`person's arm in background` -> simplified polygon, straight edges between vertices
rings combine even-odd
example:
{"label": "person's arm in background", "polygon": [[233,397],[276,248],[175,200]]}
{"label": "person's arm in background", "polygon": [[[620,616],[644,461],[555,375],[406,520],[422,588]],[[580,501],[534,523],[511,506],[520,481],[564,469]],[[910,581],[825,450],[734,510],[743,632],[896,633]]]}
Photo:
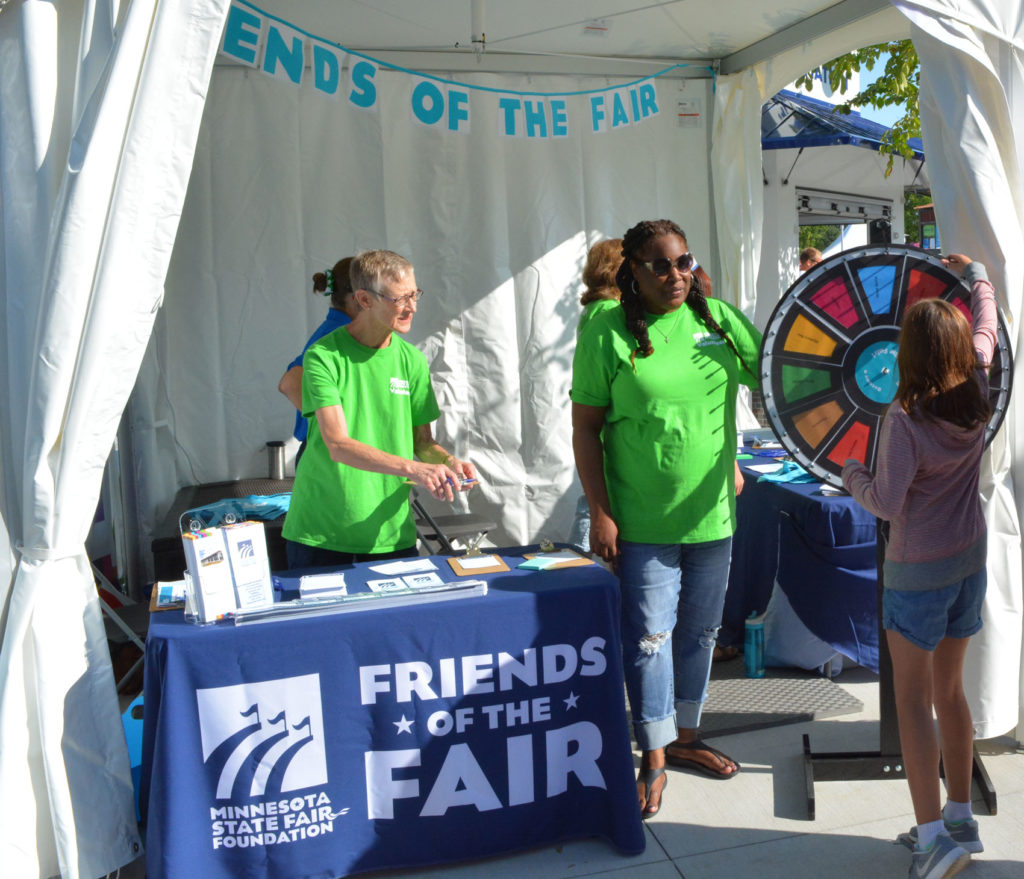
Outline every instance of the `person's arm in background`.
{"label": "person's arm in background", "polygon": [[294,408],[301,411],[302,407],[302,383],[303,367],[300,365],[290,367],[279,380],[278,390],[287,398]]}
{"label": "person's arm in background", "polygon": [[590,509],[591,519],[590,538],[591,550],[603,560],[613,564],[618,554],[618,527],[612,517],[604,472],[604,455],[601,434],[605,421],[606,408],[572,403],[572,442],[576,466]]}
{"label": "person's arm in background", "polygon": [[[301,414],[302,408],[302,393],[303,359],[306,352],[312,345],[334,330],[349,323],[351,319],[347,311],[348,303],[355,300],[351,293],[346,296],[346,312],[341,312],[332,307],[329,311],[328,316],[308,339],[299,356],[291,362],[278,384],[278,389]],[[359,307],[356,302],[354,310],[358,313]]]}

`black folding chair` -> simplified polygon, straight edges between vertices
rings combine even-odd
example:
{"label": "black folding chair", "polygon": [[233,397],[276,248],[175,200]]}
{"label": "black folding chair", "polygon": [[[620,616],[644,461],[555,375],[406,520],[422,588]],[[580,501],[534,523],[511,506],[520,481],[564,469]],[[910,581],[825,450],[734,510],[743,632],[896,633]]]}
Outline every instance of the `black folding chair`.
{"label": "black folding chair", "polygon": [[470,550],[474,550],[488,532],[497,527],[496,523],[476,514],[468,513],[433,516],[427,511],[414,490],[411,495],[410,502],[413,508],[418,537],[427,549],[439,553],[455,554],[459,551],[452,545],[452,540],[464,542]]}

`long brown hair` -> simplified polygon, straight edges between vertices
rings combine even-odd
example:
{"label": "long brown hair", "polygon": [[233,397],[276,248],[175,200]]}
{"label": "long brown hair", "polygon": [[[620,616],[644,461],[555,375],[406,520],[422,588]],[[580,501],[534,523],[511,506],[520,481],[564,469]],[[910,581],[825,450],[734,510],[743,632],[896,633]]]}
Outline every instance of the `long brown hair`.
{"label": "long brown hair", "polygon": [[900,375],[895,401],[914,418],[922,412],[967,429],[988,421],[992,412],[988,398],[977,376],[978,361],[969,324],[963,314],[952,304],[940,299],[925,299],[915,304],[905,313],[899,340],[898,363]]}
{"label": "long brown hair", "polygon": [[[647,357],[655,352],[650,340],[644,305],[629,260],[640,260],[639,255],[649,241],[663,236],[674,235],[686,242],[686,236],[682,229],[671,220],[642,221],[627,231],[623,237],[622,255],[624,259],[615,279],[621,293],[621,302],[625,312],[626,326],[638,343],[631,359],[635,361],[636,354]],[[702,322],[706,326],[724,340],[748,373],[756,375],[740,354],[735,344],[711,314],[707,304],[707,294],[703,278],[708,276],[703,272],[691,274],[691,286],[685,302]]]}
{"label": "long brown hair", "polygon": [[613,238],[599,241],[592,246],[588,252],[582,276],[585,289],[579,300],[582,307],[591,302],[604,299],[615,300],[620,299],[620,292],[616,284],[615,278],[623,259],[621,238]]}

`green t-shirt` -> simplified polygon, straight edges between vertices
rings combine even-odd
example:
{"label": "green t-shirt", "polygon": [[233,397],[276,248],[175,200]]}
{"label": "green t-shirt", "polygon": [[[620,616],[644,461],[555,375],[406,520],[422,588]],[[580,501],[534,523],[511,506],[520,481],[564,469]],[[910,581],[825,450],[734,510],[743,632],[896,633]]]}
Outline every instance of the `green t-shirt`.
{"label": "green t-shirt", "polygon": [[577,337],[582,332],[584,328],[596,315],[620,306],[619,300],[613,299],[597,299],[586,304],[583,308],[579,321],[577,329]]}
{"label": "green t-shirt", "polygon": [[298,465],[290,507],[281,533],[286,539],[336,551],[358,553],[382,553],[414,546],[417,536],[409,502],[409,489],[402,477],[369,472],[331,461],[315,415],[316,409],[339,404],[344,410],[349,436],[377,449],[409,459],[413,458],[413,427],[430,423],[440,415],[430,380],[425,356],[394,333],[387,348],[373,349],[359,344],[346,329],[338,329],[309,348],[303,359],[302,414],[310,420],[307,447]]}
{"label": "green t-shirt", "polygon": [[[605,477],[613,515],[622,538],[634,542],[663,544],[705,542],[730,536],[735,530],[734,466],[736,445],[735,410],[739,382],[756,388],[758,379],[745,370],[723,339],[704,325],[685,304],[674,313],[647,316],[653,353],[650,357],[635,356],[635,370],[630,358],[637,344],[626,328],[624,310],[610,310],[596,316],[579,336],[574,360],[571,398],[575,403],[606,408],[603,434]],[[761,334],[737,309],[720,300],[708,299],[709,311],[733,341],[750,370],[757,371]]]}

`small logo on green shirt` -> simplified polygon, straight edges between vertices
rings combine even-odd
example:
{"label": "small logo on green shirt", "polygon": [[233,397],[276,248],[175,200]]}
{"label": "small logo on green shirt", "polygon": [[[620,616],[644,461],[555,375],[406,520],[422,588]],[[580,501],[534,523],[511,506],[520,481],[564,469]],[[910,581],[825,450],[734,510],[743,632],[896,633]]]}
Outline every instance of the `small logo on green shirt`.
{"label": "small logo on green shirt", "polygon": [[409,384],[408,380],[394,377],[390,379],[390,390],[392,394],[396,394],[408,396],[410,395]]}
{"label": "small logo on green shirt", "polygon": [[715,333],[707,332],[695,332],[694,337],[695,343],[698,348],[709,346],[725,344],[724,340]]}

